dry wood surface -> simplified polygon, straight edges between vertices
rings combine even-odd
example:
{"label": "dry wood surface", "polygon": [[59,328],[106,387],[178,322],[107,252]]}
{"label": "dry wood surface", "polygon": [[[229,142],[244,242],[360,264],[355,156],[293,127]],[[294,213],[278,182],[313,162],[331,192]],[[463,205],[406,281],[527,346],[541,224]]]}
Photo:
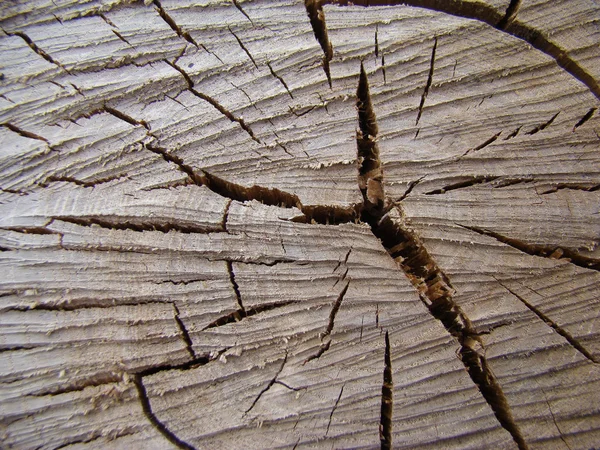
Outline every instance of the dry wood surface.
{"label": "dry wood surface", "polygon": [[263,449],[400,448],[413,449],[595,449],[600,445],[600,236],[600,3],[596,0],[195,0],[4,0],[0,10],[0,449]]}

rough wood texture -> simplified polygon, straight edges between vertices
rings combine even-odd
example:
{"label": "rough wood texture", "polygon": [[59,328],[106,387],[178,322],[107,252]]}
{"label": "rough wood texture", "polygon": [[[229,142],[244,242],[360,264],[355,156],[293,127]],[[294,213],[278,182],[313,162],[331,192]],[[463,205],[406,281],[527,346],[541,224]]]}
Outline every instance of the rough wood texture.
{"label": "rough wood texture", "polygon": [[378,1],[257,0],[49,2],[0,2],[0,268],[0,438],[2,448],[411,448],[595,448],[600,440],[600,262],[599,41],[600,8],[593,0],[436,0]]}

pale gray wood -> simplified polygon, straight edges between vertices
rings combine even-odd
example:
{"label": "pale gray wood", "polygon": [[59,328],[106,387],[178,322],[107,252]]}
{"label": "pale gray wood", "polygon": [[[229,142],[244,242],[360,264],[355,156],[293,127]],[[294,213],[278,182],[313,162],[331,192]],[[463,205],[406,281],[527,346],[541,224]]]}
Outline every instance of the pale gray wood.
{"label": "pale gray wood", "polygon": [[[600,441],[599,348],[600,182],[598,94],[590,80],[600,73],[597,20],[600,14],[596,1],[454,1],[441,6],[426,0],[383,6],[324,5],[321,14],[333,52],[329,61],[306,12],[319,3],[298,1],[52,1],[0,2],[0,271],[0,440],[6,448],[386,448],[381,437],[389,431],[394,448],[516,448],[519,434],[522,448],[592,449]],[[357,94],[361,62],[370,87],[370,101],[377,120],[376,140],[390,220],[429,252],[428,262],[448,277],[436,281],[473,325],[476,334],[459,334],[429,313],[433,290],[412,273],[420,268],[382,245],[364,213],[357,175],[363,162],[357,155]],[[475,349],[504,397],[516,431],[499,418],[484,390],[468,372],[465,349]],[[510,9],[506,22],[529,27],[560,47],[572,65],[559,64],[536,43],[511,35],[509,25],[490,27],[489,17],[501,18]],[[383,426],[382,412],[386,352],[393,377],[391,430]]]}

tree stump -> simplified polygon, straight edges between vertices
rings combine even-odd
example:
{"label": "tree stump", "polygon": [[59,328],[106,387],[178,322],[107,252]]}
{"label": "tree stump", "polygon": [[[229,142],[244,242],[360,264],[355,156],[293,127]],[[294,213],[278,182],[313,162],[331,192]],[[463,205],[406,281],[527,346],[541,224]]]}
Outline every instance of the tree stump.
{"label": "tree stump", "polygon": [[99,0],[92,2],[30,0],[1,2],[0,191],[0,436],[2,448],[70,449],[451,448],[590,449],[600,443],[600,248],[600,122],[596,113],[600,91],[600,5],[594,0],[421,0],[387,1],[252,0],[152,1]]}

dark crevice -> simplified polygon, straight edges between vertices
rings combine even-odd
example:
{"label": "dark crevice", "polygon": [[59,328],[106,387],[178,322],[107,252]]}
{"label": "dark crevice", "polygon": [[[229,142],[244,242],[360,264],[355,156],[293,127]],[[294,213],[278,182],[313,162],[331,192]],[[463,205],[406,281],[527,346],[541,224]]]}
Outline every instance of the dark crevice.
{"label": "dark crevice", "polygon": [[285,387],[286,388],[293,391],[297,392],[302,390],[307,388],[295,388],[291,386],[290,386],[284,382],[277,380],[276,379],[275,383]]}
{"label": "dark crevice", "polygon": [[197,278],[199,279],[179,280],[168,280],[156,281],[152,281],[153,284],[161,285],[163,284],[182,285],[186,285],[199,282],[206,281],[206,278]]}
{"label": "dark crevice", "polygon": [[511,289],[498,279],[495,277],[493,278],[505,289],[524,304],[524,305],[546,324],[552,328],[555,332],[561,336],[576,350],[593,363],[599,364],[600,360],[593,355],[566,330],[560,326],[547,316],[540,310]]}
{"label": "dark crevice", "polygon": [[265,388],[262,389],[258,395],[254,400],[249,408],[245,411],[244,415],[248,414],[252,410],[263,394],[269,390],[276,382],[278,377],[281,373],[287,361],[288,355],[287,350],[286,350],[284,358],[280,367],[275,375]]}
{"label": "dark crevice", "polygon": [[43,50],[38,47],[29,36],[24,33],[19,31],[13,32],[4,32],[9,36],[17,36],[23,39],[32,50],[48,62],[57,66],[64,70],[65,72],[70,73],[63,65],[55,60],[47,53]]}
{"label": "dark crevice", "polygon": [[[344,297],[349,287],[350,281],[348,281],[334,302],[331,309],[329,317],[328,324],[325,330],[321,335],[321,339],[322,343],[316,353],[310,356],[305,360],[303,364],[319,358],[329,349],[331,344],[331,340],[330,335],[333,330],[336,316],[341,306]],[[342,277],[343,280],[347,272]]]}
{"label": "dark crevice", "polygon": [[381,62],[382,73],[384,84],[385,85],[387,84],[386,73],[386,69],[385,56],[382,51]]}
{"label": "dark crevice", "polygon": [[301,117],[309,113],[316,108],[316,105],[314,105],[301,112],[297,112],[290,106],[288,106],[289,109],[292,114],[297,117]]}
{"label": "dark crevice", "polygon": [[107,372],[105,373],[99,373],[86,378],[73,381],[66,385],[56,386],[48,389],[40,390],[28,395],[41,397],[44,396],[54,396],[83,390],[88,387],[93,387],[122,382],[124,379],[124,374],[115,372]]}
{"label": "dark crevice", "polygon": [[434,39],[434,45],[433,45],[427,81],[422,94],[418,110],[418,114],[416,120],[416,124],[417,126],[420,120],[425,102],[426,99],[432,84],[434,69],[435,61],[435,57],[437,46],[438,40],[436,36]]}
{"label": "dark crevice", "polygon": [[56,176],[52,175],[47,177],[45,181],[39,184],[42,187],[47,187],[50,183],[55,182],[69,182],[82,187],[94,187],[97,185],[120,179],[129,175],[126,172],[125,174],[96,179],[92,181],[83,181],[73,177],[69,176]]}
{"label": "dark crevice", "polygon": [[230,120],[230,121],[238,123],[243,130],[257,143],[261,143],[261,141],[257,138],[252,130],[245,122],[242,118],[236,116],[219,103],[217,100],[201,92],[197,91],[194,87],[194,83],[189,74],[175,63],[165,60],[164,61],[169,65],[182,74],[188,85],[188,90],[194,95],[210,104],[222,114]]}
{"label": "dark crevice", "polygon": [[[496,29],[504,16],[492,6],[478,1],[454,0],[323,0],[323,3],[345,6],[349,5],[366,6],[389,6],[404,5],[420,7],[464,18],[477,20],[485,23]],[[568,52],[552,42],[542,33],[530,26],[514,20],[507,23],[503,31],[528,43],[533,47],[553,58],[559,66],[585,85],[600,100],[600,86],[595,78],[569,56]]]}
{"label": "dark crevice", "polygon": [[520,240],[508,237],[492,231],[476,227],[457,224],[461,227],[485,236],[492,237],[498,241],[529,255],[559,260],[564,260],[583,268],[598,271],[600,271],[600,260],[581,255],[572,250],[553,245],[540,245],[530,244]]}
{"label": "dark crevice", "polygon": [[284,79],[279,75],[274,70],[269,62],[268,62],[266,63],[270,71],[271,75],[277,79],[283,86],[286,90],[289,95],[293,100],[293,95]]}
{"label": "dark crevice", "polygon": [[384,365],[382,391],[381,409],[379,431],[382,450],[392,450],[392,425],[393,403],[393,384],[391,360],[391,350],[388,331],[385,332],[385,348]]}
{"label": "dark crevice", "polygon": [[575,124],[573,128],[573,133],[578,128],[584,124],[593,117],[594,113],[597,111],[597,107],[593,107]]}
{"label": "dark crevice", "polygon": [[301,206],[302,216],[292,219],[292,221],[300,223],[315,223],[325,225],[336,225],[344,223],[353,223],[358,222],[360,213],[359,211],[361,206],[357,204],[349,207],[344,207],[329,205],[319,205]]}
{"label": "dark crevice", "polygon": [[192,360],[196,359],[196,355],[193,349],[193,343],[188,331],[180,317],[180,312],[176,304],[172,302],[174,310],[174,317],[178,327],[181,333],[182,338],[186,346],[186,350],[187,350]]}
{"label": "dark crevice", "polygon": [[103,228],[115,230],[128,230],[140,232],[147,231],[159,231],[165,233],[172,231],[189,234],[194,233],[204,234],[222,231],[220,227],[215,225],[211,228],[194,225],[191,224],[187,225],[180,222],[172,223],[165,220],[155,219],[116,217],[97,217],[83,216],[79,217],[67,216],[55,216],[53,219],[88,227],[96,225]]}
{"label": "dark crevice", "polygon": [[227,227],[228,218],[231,205],[234,202],[230,198],[226,205],[224,210],[223,217],[221,224],[222,231],[227,232],[228,232]]}
{"label": "dark crevice", "polygon": [[255,200],[266,205],[283,207],[288,208],[296,207],[300,209],[302,208],[300,200],[296,195],[285,192],[275,188],[268,188],[255,185],[250,187],[245,187],[241,185],[227,181],[215,175],[203,171],[204,179],[204,184],[212,191],[224,197],[241,202]]}
{"label": "dark crevice", "polygon": [[[38,345],[32,344],[30,345],[26,345],[4,346],[0,346],[0,353],[17,351],[26,350],[30,350],[35,348],[39,346]],[[9,311],[12,309],[6,309],[3,311]],[[6,250],[0,250],[1,251],[8,251]]]}
{"label": "dark crevice", "polygon": [[375,37],[375,58],[378,58],[379,56],[379,51],[378,32],[378,24],[376,24],[375,34],[374,39]]}
{"label": "dark crevice", "polygon": [[22,227],[12,226],[4,227],[0,227],[0,230],[12,231],[25,234],[44,235],[50,235],[52,234],[59,235],[60,233],[50,230],[46,228],[51,222],[43,226],[32,226],[28,227],[26,226]]}
{"label": "dark crevice", "polygon": [[303,363],[303,365],[313,360],[318,359],[328,350],[329,350],[331,344],[331,340],[329,339],[320,345],[320,346],[317,352],[305,359]]}
{"label": "dark crevice", "polygon": [[189,450],[195,450],[195,447],[177,437],[173,432],[168,429],[166,425],[161,422],[156,416],[152,410],[146,389],[143,383],[142,376],[138,374],[134,378],[134,383],[137,389],[139,398],[141,403],[144,414],[153,426],[170,442],[179,448]]}
{"label": "dark crevice", "polygon": [[332,87],[332,82],[330,70],[330,62],[333,57],[333,48],[329,40],[327,29],[325,21],[325,17],[322,4],[323,4],[323,0],[304,0],[305,6],[315,37],[319,43],[324,53],[323,62],[323,68],[327,78],[330,88]]}
{"label": "dark crevice", "polygon": [[226,261],[226,264],[229,276],[230,282],[234,291],[239,308],[244,317],[246,314],[242,300],[241,294],[239,288],[239,286],[235,278],[235,274],[233,268],[233,261]]}
{"label": "dark crevice", "polygon": [[195,184],[193,181],[188,178],[177,180],[159,184],[151,187],[143,188],[140,190],[145,191],[161,190],[165,189],[168,190],[179,187],[183,187]]}
{"label": "dark crevice", "polygon": [[519,133],[522,127],[523,126],[520,126],[518,127],[506,137],[502,140],[506,141],[516,137]]}
{"label": "dark crevice", "polygon": [[568,189],[569,190],[576,190],[588,192],[594,192],[600,190],[600,184],[589,186],[582,185],[578,184],[560,183],[555,186],[545,191],[540,193],[540,195],[544,195],[554,193],[560,190]]}
{"label": "dark crevice", "polygon": [[[495,376],[488,365],[480,336],[468,317],[453,299],[454,290],[448,278],[431,257],[417,235],[409,229],[403,219],[404,214],[399,206],[387,208],[382,201],[379,205],[373,205],[360,185],[364,198],[364,206],[361,212],[361,220],[369,224],[374,235],[381,241],[382,245],[403,271],[418,291],[422,301],[433,315],[460,344],[458,353],[469,375],[492,410],[502,427],[509,432],[521,450],[528,448],[526,443],[512,415],[510,407],[502,390]],[[376,135],[375,113],[365,114],[360,105],[365,103],[361,95],[361,86],[367,84],[363,79],[364,72],[361,68],[361,78],[357,94],[359,107],[359,126],[362,130],[357,136],[357,146],[359,156],[364,147],[363,138],[364,128],[368,128],[370,134]],[[381,426],[382,448],[391,448],[391,423],[389,440],[383,433],[386,429],[383,412],[385,404],[382,404],[382,422]],[[363,175],[359,166],[359,184]],[[385,339],[389,352],[389,338]],[[376,165],[380,165],[377,154]],[[364,119],[369,116],[373,122]]]}
{"label": "dark crevice", "polygon": [[[121,298],[117,304],[112,300],[108,299],[104,302],[102,302],[97,299],[85,299],[78,299],[77,303],[70,301],[57,304],[49,303],[35,303],[25,306],[15,306],[5,309],[5,311],[14,311],[23,312],[36,310],[39,311],[60,311],[64,312],[88,309],[109,308],[113,308],[116,306],[126,306],[149,305],[155,304],[158,305],[162,305],[169,302],[163,302],[155,300],[148,300],[136,298]],[[23,293],[18,291],[16,292],[9,295],[19,295]]]}
{"label": "dark crevice", "polygon": [[110,26],[114,28],[120,28],[108,18],[107,18],[105,14],[101,13],[98,13],[98,16],[106,23]]}
{"label": "dark crevice", "polygon": [[364,66],[361,61],[359,82],[357,90],[358,127],[357,138],[358,184],[364,200],[363,212],[373,212],[382,210],[385,200],[383,181],[383,171],[379,157],[379,151],[377,142],[378,128],[375,115],[371,101],[368,81]]}
{"label": "dark crevice", "polygon": [[252,20],[249,16],[244,10],[240,4],[237,0],[233,0],[233,3],[238,10],[249,20],[252,25],[254,25],[253,21]]}
{"label": "dark crevice", "polygon": [[124,37],[117,31],[115,30],[111,30],[119,39],[129,45],[129,46],[133,47],[133,45]]}
{"label": "dark crevice", "polygon": [[334,327],[335,318],[341,306],[344,297],[348,289],[350,282],[348,281],[336,299],[334,303],[330,312],[328,325],[324,333],[324,337],[330,335]]}
{"label": "dark crevice", "polygon": [[230,121],[238,123],[243,130],[257,143],[261,143],[261,141],[257,138],[252,130],[245,122],[242,118],[236,116],[224,107],[213,98],[192,88],[189,88],[190,92],[199,98],[209,103],[222,114],[230,120]]}
{"label": "dark crevice", "polygon": [[332,419],[334,413],[337,408],[343,394],[343,389],[344,391],[345,384],[343,384],[340,390],[340,392],[333,407],[329,416],[328,424],[326,430],[325,436],[327,436],[331,425]]}
{"label": "dark crevice", "polygon": [[192,167],[184,163],[182,159],[175,155],[169,152],[168,149],[150,144],[145,144],[144,147],[150,151],[161,156],[166,162],[174,164],[178,166],[179,170],[188,175],[191,181],[195,184],[199,186],[204,186],[204,180],[202,175],[196,173]]}
{"label": "dark crevice", "polygon": [[160,16],[170,27],[178,36],[184,39],[188,42],[192,44],[197,48],[201,48],[190,35],[188,32],[182,30],[176,23],[172,18],[164,9],[161,4],[159,0],[152,0],[157,12]]}
{"label": "dark crevice", "polygon": [[227,347],[216,351],[202,355],[195,358],[179,364],[165,364],[153,366],[134,372],[133,375],[141,377],[141,378],[157,374],[157,373],[174,370],[185,371],[194,369],[205,365],[217,359],[231,347]]}
{"label": "dark crevice", "polygon": [[433,190],[425,193],[425,195],[432,195],[445,194],[446,192],[458,189],[470,187],[475,185],[489,182],[495,180],[499,178],[498,176],[476,176],[467,180],[449,185],[444,187],[440,189]]}
{"label": "dark crevice", "polygon": [[214,328],[241,321],[245,318],[253,316],[263,312],[269,311],[299,302],[290,300],[290,301],[277,302],[273,303],[268,303],[245,309],[239,309],[227,315],[220,317],[202,329],[204,331],[208,329]]}
{"label": "dark crevice", "polygon": [[460,160],[461,159],[465,156],[471,152],[475,152],[480,150],[486,147],[494,142],[498,139],[501,134],[501,132],[499,132],[481,144],[464,152],[458,159]]}
{"label": "dark crevice", "polygon": [[534,181],[534,179],[532,178],[504,178],[499,181],[491,185],[494,189],[498,189],[524,183],[530,183]]}
{"label": "dark crevice", "polygon": [[233,30],[229,27],[228,28],[231,33],[235,38],[237,41],[239,45],[246,54],[256,68],[258,69],[258,66],[255,60],[249,51],[245,46],[241,40]]}
{"label": "dark crevice", "polygon": [[10,123],[5,123],[1,125],[16,133],[23,137],[37,140],[42,141],[48,144],[49,142],[47,139],[41,136],[28,131],[24,130],[21,128]]}
{"label": "dark crevice", "polygon": [[545,129],[552,124],[557,117],[560,113],[560,111],[559,111],[551,118],[546,122],[545,123],[535,127],[531,130],[526,133],[526,134],[531,135],[535,134]]}
{"label": "dark crevice", "polygon": [[508,24],[512,22],[516,18],[517,14],[523,0],[511,0],[509,5],[506,10],[505,14],[502,18],[498,23],[496,27],[501,30],[505,30]]}
{"label": "dark crevice", "polygon": [[229,199],[244,202],[254,200],[266,205],[288,208],[296,207],[302,211],[303,215],[293,219],[294,222],[315,223],[327,225],[356,222],[358,218],[360,205],[354,205],[346,207],[323,205],[317,205],[303,206],[298,196],[275,188],[271,188],[255,185],[247,187],[226,180],[201,169],[196,171],[190,166],[184,163],[182,159],[168,151],[168,149],[150,144],[145,144],[145,148],[163,157],[165,161],[175,164],[183,173],[187,174],[196,185],[206,187],[216,194]]}
{"label": "dark crevice", "polygon": [[149,125],[143,120],[139,121],[124,113],[118,110],[111,107],[105,105],[103,109],[108,113],[119,119],[124,121],[134,126],[142,126],[148,130],[150,130]]}

